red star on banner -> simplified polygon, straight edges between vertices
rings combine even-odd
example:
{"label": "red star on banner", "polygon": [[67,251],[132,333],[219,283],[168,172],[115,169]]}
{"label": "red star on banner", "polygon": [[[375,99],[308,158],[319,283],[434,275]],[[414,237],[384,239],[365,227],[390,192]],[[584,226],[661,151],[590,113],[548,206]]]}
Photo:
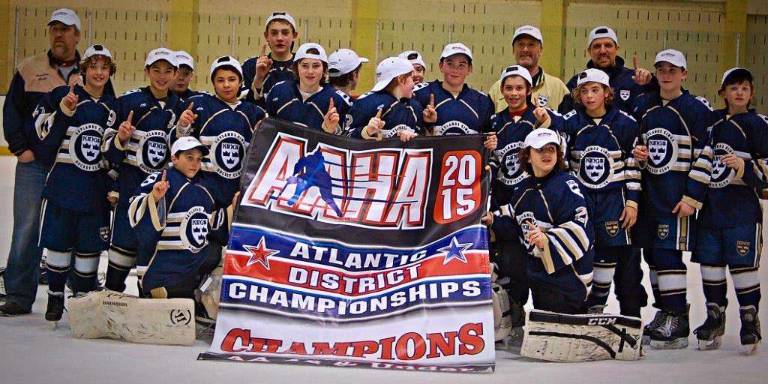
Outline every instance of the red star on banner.
{"label": "red star on banner", "polygon": [[265,244],[265,240],[263,235],[256,246],[248,245],[243,245],[243,248],[250,252],[251,254],[248,261],[246,263],[246,267],[259,263],[263,265],[267,270],[270,270],[269,260],[268,259],[269,257],[279,253],[279,250],[275,250],[267,248]]}

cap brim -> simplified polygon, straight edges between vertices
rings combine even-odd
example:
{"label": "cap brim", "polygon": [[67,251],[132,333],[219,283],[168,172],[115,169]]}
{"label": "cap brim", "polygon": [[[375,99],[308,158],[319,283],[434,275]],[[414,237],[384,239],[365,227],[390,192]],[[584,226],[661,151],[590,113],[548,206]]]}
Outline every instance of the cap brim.
{"label": "cap brim", "polygon": [[369,59],[364,57],[360,57],[360,59],[359,57],[360,63],[365,63],[369,62]]}
{"label": "cap brim", "polygon": [[201,152],[203,156],[207,156],[210,152],[207,146],[201,144],[189,148],[181,149],[176,150],[172,155],[176,156],[181,152],[183,152],[195,149],[199,149]]}
{"label": "cap brim", "polygon": [[388,78],[390,79],[380,81],[376,83],[373,87],[371,91],[374,92],[380,91],[386,88],[387,85],[391,82],[393,78]]}

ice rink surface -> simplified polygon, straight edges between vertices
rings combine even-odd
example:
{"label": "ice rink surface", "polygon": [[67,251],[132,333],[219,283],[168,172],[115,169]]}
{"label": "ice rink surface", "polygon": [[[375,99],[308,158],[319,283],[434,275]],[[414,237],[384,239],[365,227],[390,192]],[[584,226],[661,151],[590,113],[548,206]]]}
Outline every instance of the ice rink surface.
{"label": "ice rink surface", "polygon": [[[726,334],[720,351],[696,351],[695,337],[691,335],[689,348],[685,350],[663,351],[647,349],[645,358],[635,362],[607,361],[584,363],[550,363],[528,360],[506,352],[497,351],[496,371],[492,374],[463,374],[408,372],[381,370],[201,361],[196,361],[197,355],[207,349],[209,340],[200,340],[192,347],[176,347],[130,344],[112,340],[85,340],[73,338],[67,324],[67,313],[56,329],[43,319],[46,302],[46,287],[40,286],[32,314],[14,318],[0,318],[0,384],[15,384],[163,383],[170,384],[195,383],[342,383],[460,383],[622,383],[660,384],[665,383],[768,383],[768,347],[754,356],[739,356],[739,323],[738,306],[729,277],[729,289]],[[0,241],[0,265],[5,265],[10,242],[12,223],[13,177],[16,160],[3,155],[0,159]],[[689,265],[688,277],[691,330],[700,325],[706,316],[698,265]],[[644,323],[652,319],[654,310],[649,306],[643,310]],[[768,273],[764,267],[760,272],[761,282],[768,286]],[[608,312],[618,311],[617,301],[611,297]],[[106,258],[102,257],[100,269],[106,270]],[[762,308],[768,308],[765,295],[760,303]],[[135,288],[135,277],[127,285]],[[650,295],[648,279],[646,273],[645,284]],[[768,321],[763,311],[763,322]]]}

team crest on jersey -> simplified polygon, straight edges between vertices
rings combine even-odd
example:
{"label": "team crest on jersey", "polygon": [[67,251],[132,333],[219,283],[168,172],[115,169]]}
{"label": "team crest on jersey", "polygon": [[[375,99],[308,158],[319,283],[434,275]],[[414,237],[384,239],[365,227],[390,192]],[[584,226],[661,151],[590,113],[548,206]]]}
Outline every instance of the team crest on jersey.
{"label": "team crest on jersey", "polygon": [[435,135],[440,136],[460,135],[477,134],[478,132],[469,128],[467,125],[460,121],[452,120],[447,122],[440,126],[436,126]]}
{"label": "team crest on jersey", "polygon": [[630,90],[620,90],[619,94],[621,99],[624,101],[627,101],[630,97],[631,93]]}
{"label": "team crest on jersey", "polygon": [[183,246],[190,251],[194,253],[198,252],[206,246],[208,242],[207,237],[209,230],[209,217],[205,212],[204,208],[200,206],[196,206],[188,210],[181,224],[180,231],[180,236]]}
{"label": "team crest on jersey", "polygon": [[743,256],[742,257],[746,256],[749,252],[751,246],[751,242],[749,241],[744,241],[738,240],[736,243],[736,249],[739,255]]}
{"label": "team crest on jersey", "polygon": [[724,143],[719,143],[715,145],[714,151],[714,160],[712,164],[712,173],[709,186],[712,188],[723,188],[731,183],[735,176],[735,171],[732,169],[727,167],[725,163],[722,161],[722,157],[728,154],[733,154],[734,150],[728,145]]}
{"label": "team crest on jersey", "polygon": [[106,242],[109,241],[110,237],[110,228],[107,226],[103,227],[100,227],[99,230],[99,235],[101,239],[101,240]]}
{"label": "team crest on jersey", "polygon": [[608,150],[599,146],[588,146],[582,153],[579,165],[579,178],[582,183],[589,188],[596,189],[602,188],[608,185],[612,179],[613,171],[613,160]]}
{"label": "team crest on jersey", "polygon": [[657,235],[659,239],[663,240],[667,238],[669,234],[670,228],[671,227],[667,224],[658,224],[657,229]]}
{"label": "team crest on jersey", "polygon": [[659,175],[667,172],[671,169],[673,164],[677,161],[678,151],[676,137],[670,132],[663,128],[653,128],[645,134],[649,155],[649,160],[646,168],[653,174]]}
{"label": "team crest on jersey", "polygon": [[522,238],[525,246],[528,248],[530,247],[530,243],[528,241],[528,235],[536,226],[537,221],[533,212],[526,211],[521,214],[516,216],[516,219],[519,225],[522,230],[523,234]]}
{"label": "team crest on jersey", "polygon": [[160,170],[166,163],[169,157],[168,152],[168,146],[165,132],[158,130],[154,130],[146,132],[139,142],[136,156],[139,167],[146,173],[151,173]]}
{"label": "team crest on jersey", "polygon": [[620,229],[619,222],[617,221],[606,221],[604,224],[606,232],[607,232],[610,237],[615,237],[619,232],[619,227]]}
{"label": "team crest on jersey", "polygon": [[537,98],[537,105],[540,107],[544,107],[548,105],[548,97],[545,95],[538,95]]}
{"label": "team crest on jersey", "polygon": [[247,147],[244,137],[238,133],[233,131],[227,131],[217,136],[211,148],[211,160],[215,166],[215,172],[221,176],[228,179],[235,179],[241,177],[243,162]]}
{"label": "team crest on jersey", "polygon": [[98,171],[101,166],[100,162],[101,156],[101,142],[104,129],[96,123],[87,123],[76,128],[71,136],[69,140],[69,152],[74,164],[80,169],[89,172]]}
{"label": "team crest on jersey", "polygon": [[585,198],[580,190],[580,188],[578,182],[574,180],[566,180],[566,183],[571,191],[572,192],[577,195],[583,198]]}
{"label": "team crest on jersey", "polygon": [[518,155],[523,146],[523,142],[513,142],[500,149],[495,150],[494,153],[499,160],[502,166],[500,168],[497,175],[497,179],[506,185],[511,186],[516,184],[525,178],[526,174],[520,164]]}

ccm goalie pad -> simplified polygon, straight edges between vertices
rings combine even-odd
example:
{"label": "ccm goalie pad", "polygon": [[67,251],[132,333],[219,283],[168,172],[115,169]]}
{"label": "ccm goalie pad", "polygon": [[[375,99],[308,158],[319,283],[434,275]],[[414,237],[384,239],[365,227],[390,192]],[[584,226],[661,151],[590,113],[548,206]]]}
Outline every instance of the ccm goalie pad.
{"label": "ccm goalie pad", "polygon": [[171,345],[192,345],[195,341],[194,303],[193,299],[145,299],[118,292],[105,290],[91,293],[83,297],[73,298],[69,301],[69,323],[74,336],[80,338],[107,338],[137,343]]}
{"label": "ccm goalie pad", "polygon": [[641,356],[642,324],[640,318],[615,315],[571,315],[535,310],[528,313],[521,352],[522,356],[548,361],[565,362],[575,362],[612,359],[623,360],[638,360]]}

